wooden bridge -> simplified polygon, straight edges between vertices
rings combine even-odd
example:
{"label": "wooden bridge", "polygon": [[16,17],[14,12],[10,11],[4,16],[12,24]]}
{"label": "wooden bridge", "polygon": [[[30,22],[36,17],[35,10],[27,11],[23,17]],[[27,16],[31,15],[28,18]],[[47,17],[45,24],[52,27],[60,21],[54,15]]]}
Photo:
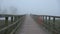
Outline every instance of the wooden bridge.
{"label": "wooden bridge", "polygon": [[[1,16],[6,19],[5,20],[1,20],[1,23],[5,23],[0,25],[0,34],[60,34],[60,23],[59,23],[60,20],[59,18],[60,18],[60,16],[49,16],[49,15],[7,15],[7,14],[0,14],[0,16]],[[10,20],[8,20],[10,16]],[[0,17],[1,18],[1,17]]]}

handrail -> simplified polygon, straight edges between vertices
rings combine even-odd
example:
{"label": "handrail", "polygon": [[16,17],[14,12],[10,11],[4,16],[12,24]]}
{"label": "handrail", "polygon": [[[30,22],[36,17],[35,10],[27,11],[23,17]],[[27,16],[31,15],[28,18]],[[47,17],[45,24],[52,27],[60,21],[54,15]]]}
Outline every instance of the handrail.
{"label": "handrail", "polygon": [[44,16],[51,17],[60,18],[60,16],[56,16],[48,15],[33,15],[36,16]]}
{"label": "handrail", "polygon": [[20,18],[18,21],[14,22],[14,23],[9,25],[6,27],[5,27],[2,29],[0,31],[2,31],[12,26],[18,22],[19,20],[20,22]]}
{"label": "handrail", "polygon": [[[11,22],[14,22],[11,24],[9,26],[8,24],[5,24],[7,26],[1,29],[0,29],[0,34],[3,31],[5,34],[8,34],[9,33],[9,34],[13,34],[15,29],[16,30],[18,26],[19,27],[20,24],[19,21],[21,21],[25,17],[25,15],[7,15],[6,14],[2,16],[5,17],[6,20],[5,23],[7,23],[8,22],[8,17],[11,17]],[[8,32],[8,30],[11,30],[11,31]],[[14,21],[13,21],[13,17],[14,17]],[[12,29],[14,29],[12,30]],[[1,15],[1,14],[0,14]],[[10,27],[11,27],[11,28]],[[4,31],[5,31],[5,32]],[[10,33],[9,32],[10,32]]]}
{"label": "handrail", "polygon": [[[14,34],[17,28],[19,27],[21,23],[19,23],[16,27],[10,34]],[[21,20],[23,18],[22,16]]]}
{"label": "handrail", "polygon": [[[31,15],[33,19],[34,18],[36,20],[38,17],[42,17],[43,20],[43,23],[42,23],[43,26],[54,33],[53,34],[57,33],[56,34],[60,34],[60,30],[58,31],[58,29],[56,29],[56,27],[55,27],[55,21],[57,20],[55,18],[60,18],[60,16],[51,16],[51,15]],[[51,17],[53,18],[52,21],[54,21],[52,22],[52,25],[50,24],[51,22],[50,21],[51,21]],[[50,27],[53,27],[53,30],[50,30]],[[48,20],[47,17],[49,17]],[[49,22],[47,23],[47,22]],[[35,17],[35,18],[34,17]],[[45,17],[45,18],[44,17]],[[60,26],[59,26],[60,27]],[[57,30],[57,31],[56,31]]]}
{"label": "handrail", "polygon": [[[22,15],[11,14],[0,14],[0,16],[20,16]],[[24,15],[25,15],[25,14],[24,13]]]}

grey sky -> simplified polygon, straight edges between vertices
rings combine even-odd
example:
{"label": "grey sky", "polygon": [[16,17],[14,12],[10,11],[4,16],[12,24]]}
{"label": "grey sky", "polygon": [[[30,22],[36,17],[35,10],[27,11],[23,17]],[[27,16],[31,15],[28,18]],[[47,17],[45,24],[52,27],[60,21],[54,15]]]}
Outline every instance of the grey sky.
{"label": "grey sky", "polygon": [[8,10],[8,14],[9,13],[13,12],[9,10],[10,7],[13,6],[17,8],[18,8],[18,9],[17,13],[20,14],[30,13],[35,14],[42,14],[46,15],[44,14],[49,15],[60,15],[60,9],[59,11],[60,7],[59,8],[60,4],[60,1],[59,3],[60,0],[4,0],[0,0],[1,1],[0,4],[2,9],[7,8]]}

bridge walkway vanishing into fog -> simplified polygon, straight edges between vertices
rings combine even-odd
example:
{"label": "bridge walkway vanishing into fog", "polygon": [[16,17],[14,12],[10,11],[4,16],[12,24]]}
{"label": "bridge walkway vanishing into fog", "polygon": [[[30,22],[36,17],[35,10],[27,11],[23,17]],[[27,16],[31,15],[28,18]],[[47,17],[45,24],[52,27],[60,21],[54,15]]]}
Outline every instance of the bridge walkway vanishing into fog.
{"label": "bridge walkway vanishing into fog", "polygon": [[[5,14],[0,14],[0,18],[6,18],[4,20],[0,20],[0,34],[60,34],[60,18],[59,20],[60,16],[56,16],[44,15],[25,15],[27,14],[21,15],[13,15],[9,14],[11,15]],[[9,19],[10,16],[10,21]],[[51,18],[52,18],[52,19],[51,20]]]}
{"label": "bridge walkway vanishing into fog", "polygon": [[51,32],[49,32],[43,28],[38,25],[32,18],[33,17],[27,16],[26,16],[25,20],[22,25],[22,27],[19,27],[16,32],[15,34],[51,34]]}

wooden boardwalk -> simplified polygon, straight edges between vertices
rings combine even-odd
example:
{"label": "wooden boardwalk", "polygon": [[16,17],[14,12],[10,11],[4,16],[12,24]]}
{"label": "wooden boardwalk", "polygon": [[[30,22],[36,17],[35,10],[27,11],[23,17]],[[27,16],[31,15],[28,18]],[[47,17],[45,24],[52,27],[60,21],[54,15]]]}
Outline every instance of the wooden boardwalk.
{"label": "wooden boardwalk", "polygon": [[22,27],[19,27],[15,33],[16,34],[52,34],[46,30],[45,30],[38,25],[30,16],[26,16],[24,23],[23,22]]}

